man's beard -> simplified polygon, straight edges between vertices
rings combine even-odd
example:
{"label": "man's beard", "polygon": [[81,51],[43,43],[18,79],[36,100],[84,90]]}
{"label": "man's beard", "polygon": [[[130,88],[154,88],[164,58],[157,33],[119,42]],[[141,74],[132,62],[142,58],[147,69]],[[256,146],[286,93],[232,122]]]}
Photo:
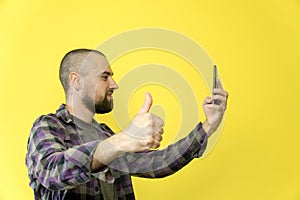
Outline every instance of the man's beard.
{"label": "man's beard", "polygon": [[86,95],[82,100],[84,105],[92,112],[99,114],[103,114],[111,112],[113,108],[113,99],[109,100],[108,101],[106,94],[103,99],[95,102],[93,99]]}

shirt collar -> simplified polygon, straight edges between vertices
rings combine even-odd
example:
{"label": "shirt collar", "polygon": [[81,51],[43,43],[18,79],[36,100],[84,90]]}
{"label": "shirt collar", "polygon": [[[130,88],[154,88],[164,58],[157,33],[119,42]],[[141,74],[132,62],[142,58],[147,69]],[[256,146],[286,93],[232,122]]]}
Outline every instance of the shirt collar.
{"label": "shirt collar", "polygon": [[63,104],[56,110],[56,113],[57,117],[62,119],[64,122],[69,123],[73,122],[73,117],[68,111],[66,108],[66,106],[67,105]]}
{"label": "shirt collar", "polygon": [[[74,125],[76,124],[75,121],[74,116],[71,114],[69,112],[66,108],[66,106],[67,105],[63,104],[56,110],[56,116],[61,119],[66,123],[73,123]],[[95,128],[99,129],[99,127],[102,132],[103,130],[105,134],[109,136],[110,136],[114,134],[112,130],[105,124],[103,123],[99,124],[94,118],[92,122],[95,127]]]}
{"label": "shirt collar", "polygon": [[[57,117],[62,119],[64,122],[69,123],[73,122],[74,124],[74,117],[76,117],[69,113],[70,112],[66,109],[66,105],[64,104],[63,104],[56,110],[56,113]],[[93,126],[94,125],[98,125],[97,121],[94,118],[92,121]],[[78,119],[80,118],[75,118]]]}

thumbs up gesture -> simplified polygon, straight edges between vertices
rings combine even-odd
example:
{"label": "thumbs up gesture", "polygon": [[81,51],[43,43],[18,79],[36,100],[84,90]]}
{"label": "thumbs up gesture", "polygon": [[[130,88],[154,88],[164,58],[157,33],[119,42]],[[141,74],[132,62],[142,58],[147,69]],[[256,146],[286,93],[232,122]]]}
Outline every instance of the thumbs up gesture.
{"label": "thumbs up gesture", "polygon": [[146,97],[145,101],[143,105],[133,119],[131,123],[126,129],[121,132],[123,135],[123,139],[122,151],[131,152],[135,152],[147,150],[151,148],[158,148],[162,139],[163,127],[164,123],[162,119],[155,115],[149,112],[152,105],[152,98],[150,93],[146,93]]}

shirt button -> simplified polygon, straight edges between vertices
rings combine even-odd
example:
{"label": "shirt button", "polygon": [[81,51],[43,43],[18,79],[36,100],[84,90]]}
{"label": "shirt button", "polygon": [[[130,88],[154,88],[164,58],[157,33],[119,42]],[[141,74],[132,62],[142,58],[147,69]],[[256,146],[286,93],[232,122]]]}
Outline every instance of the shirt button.
{"label": "shirt button", "polygon": [[99,187],[95,187],[95,191],[98,192],[99,191]]}

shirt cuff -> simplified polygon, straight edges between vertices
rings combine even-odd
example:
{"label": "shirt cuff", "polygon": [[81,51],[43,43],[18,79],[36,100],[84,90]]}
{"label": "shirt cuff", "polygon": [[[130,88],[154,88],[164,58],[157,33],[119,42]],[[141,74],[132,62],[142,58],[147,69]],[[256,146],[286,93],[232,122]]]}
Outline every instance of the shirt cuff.
{"label": "shirt cuff", "polygon": [[206,149],[208,140],[208,136],[206,132],[204,130],[202,126],[202,123],[200,122],[195,129],[196,135],[196,139],[197,141],[200,145],[200,150],[193,156],[196,158],[200,158],[203,154]]}
{"label": "shirt cuff", "polygon": [[[112,174],[111,169],[109,166],[105,165],[104,166],[100,168],[100,169],[95,172],[91,172],[91,168],[90,171],[91,176],[101,180],[102,181],[110,184],[114,183],[115,178],[114,177]],[[91,165],[94,154],[96,150],[97,149],[95,148],[91,154],[90,161],[90,167]],[[98,144],[95,146],[97,147],[98,146],[100,142],[98,140]]]}
{"label": "shirt cuff", "polygon": [[91,177],[92,176],[96,178],[99,179],[104,182],[111,184],[114,183],[115,179],[115,177],[113,175],[111,171],[111,168],[107,166],[105,166],[100,169],[102,170],[97,172],[91,173]]}

